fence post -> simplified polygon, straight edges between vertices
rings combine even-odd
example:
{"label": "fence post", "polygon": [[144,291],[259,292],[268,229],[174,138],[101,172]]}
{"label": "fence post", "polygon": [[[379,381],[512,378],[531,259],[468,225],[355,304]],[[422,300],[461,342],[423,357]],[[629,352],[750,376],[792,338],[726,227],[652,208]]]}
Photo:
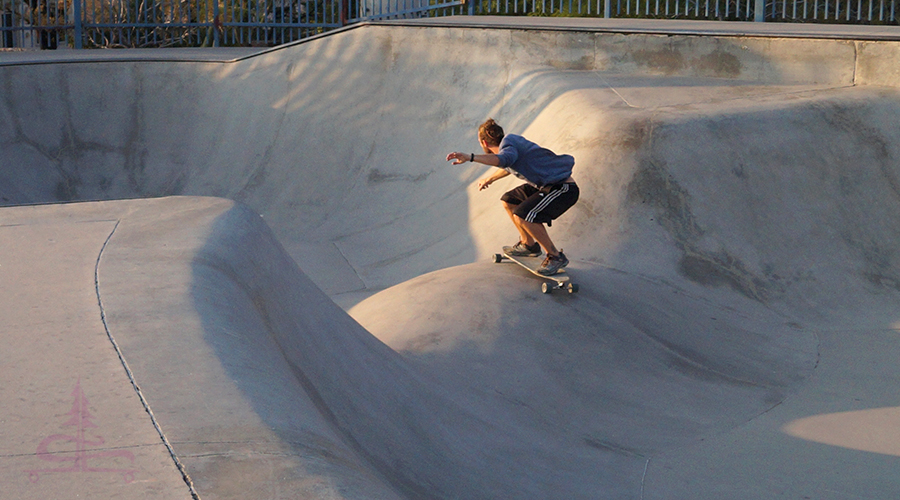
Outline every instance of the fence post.
{"label": "fence post", "polygon": [[83,26],[81,2],[85,0],[72,0],[73,14],[73,44],[75,49],[83,49]]}
{"label": "fence post", "polygon": [[13,28],[13,14],[10,12],[3,12],[0,16],[1,23],[0,24],[3,28],[11,28],[7,30],[2,31],[2,42],[0,42],[0,48],[13,48],[14,46]]}
{"label": "fence post", "polygon": [[754,22],[765,22],[765,0],[755,0],[754,15]]}
{"label": "fence post", "polygon": [[214,32],[213,37],[213,47],[220,47],[220,35],[219,31],[221,24],[220,18],[219,17],[220,13],[219,8],[219,0],[213,0],[213,28]]}
{"label": "fence post", "polygon": [[604,18],[610,18],[611,16],[611,1],[613,0],[604,0]]}

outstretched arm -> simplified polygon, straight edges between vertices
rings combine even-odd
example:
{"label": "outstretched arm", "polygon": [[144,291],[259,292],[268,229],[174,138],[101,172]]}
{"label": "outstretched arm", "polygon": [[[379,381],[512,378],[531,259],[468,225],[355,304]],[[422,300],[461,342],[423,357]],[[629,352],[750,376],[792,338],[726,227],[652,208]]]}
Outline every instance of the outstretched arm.
{"label": "outstretched arm", "polygon": [[[496,167],[500,165],[500,161],[498,155],[491,153],[479,154],[469,153],[453,152],[447,155],[447,161],[453,161],[453,165],[457,165],[466,162],[474,162]],[[507,170],[498,168],[488,176],[478,181],[478,187],[480,191],[490,186],[493,182],[509,175]]]}
{"label": "outstretched arm", "polygon": [[500,162],[498,156],[492,153],[484,154],[465,153],[457,152],[453,152],[447,155],[447,161],[453,160],[453,165],[457,165],[462,163],[471,161],[491,166],[499,166]]}

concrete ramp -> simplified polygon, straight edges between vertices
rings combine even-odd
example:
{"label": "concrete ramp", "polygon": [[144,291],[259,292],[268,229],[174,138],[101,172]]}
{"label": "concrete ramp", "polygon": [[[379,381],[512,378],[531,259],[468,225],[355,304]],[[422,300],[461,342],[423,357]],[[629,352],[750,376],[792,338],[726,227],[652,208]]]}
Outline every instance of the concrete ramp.
{"label": "concrete ramp", "polygon": [[[89,498],[400,498],[343,440],[309,394],[257,309],[265,305],[246,290],[260,270],[234,259],[218,260],[216,252],[232,248],[268,260],[270,266],[285,265],[272,257],[280,249],[258,217],[219,199],[172,198],[140,203],[118,202],[4,209],[3,217],[3,289],[24,291],[18,300],[4,305],[4,390],[4,483],[12,498],[59,498],[74,492]],[[328,305],[337,319],[347,316],[308,282],[318,303],[309,303],[309,312]],[[244,271],[233,271],[228,265],[245,265]],[[33,254],[15,259],[17,250]]]}
{"label": "concrete ramp", "polygon": [[[0,308],[0,479],[11,498],[138,498],[549,499],[889,498],[900,489],[895,366],[900,275],[899,92],[866,68],[896,63],[896,42],[806,37],[801,43],[766,35],[610,31],[602,26],[549,26],[371,25],[264,53],[145,61],[127,54],[88,60],[7,60],[0,67],[2,87],[0,148],[0,287],[7,295]],[[583,199],[550,229],[569,257],[580,294],[540,295],[539,280],[513,265],[490,263],[486,257],[517,237],[497,202],[509,179],[479,193],[472,185],[485,169],[445,163],[447,151],[477,147],[474,128],[488,116],[552,149],[573,154]]]}

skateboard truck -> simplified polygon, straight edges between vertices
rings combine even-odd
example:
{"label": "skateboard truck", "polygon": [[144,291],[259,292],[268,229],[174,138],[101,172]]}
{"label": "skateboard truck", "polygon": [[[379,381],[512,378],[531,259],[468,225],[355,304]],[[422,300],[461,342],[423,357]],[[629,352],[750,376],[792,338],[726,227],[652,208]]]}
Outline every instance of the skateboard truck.
{"label": "skateboard truck", "polygon": [[510,260],[516,263],[538,277],[548,280],[541,284],[541,291],[545,294],[549,294],[556,290],[565,290],[572,294],[577,293],[579,289],[578,285],[569,281],[569,277],[563,269],[552,275],[544,275],[537,272],[537,270],[540,266],[542,261],[541,257],[527,257],[513,256],[506,254],[498,253],[493,255],[492,260],[495,263],[500,263],[504,260]]}

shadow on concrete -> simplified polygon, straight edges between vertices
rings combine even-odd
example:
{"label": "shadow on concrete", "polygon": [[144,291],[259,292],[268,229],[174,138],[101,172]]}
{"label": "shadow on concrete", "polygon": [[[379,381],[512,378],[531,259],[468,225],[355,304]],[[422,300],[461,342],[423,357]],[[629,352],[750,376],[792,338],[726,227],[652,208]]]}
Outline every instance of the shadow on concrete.
{"label": "shadow on concrete", "polygon": [[[521,34],[371,27],[228,65],[111,63],[2,68],[4,141],[3,203],[16,204],[184,194],[219,196],[246,203],[218,214],[199,248],[189,248],[189,311],[198,315],[203,346],[252,411],[210,415],[175,445],[202,490],[221,488],[239,468],[243,480],[307,493],[313,476],[350,498],[721,498],[722,492],[748,492],[761,499],[801,476],[828,489],[852,491],[869,478],[822,473],[849,463],[847,437],[817,463],[815,435],[832,424],[803,418],[897,405],[873,396],[894,364],[884,360],[849,370],[820,370],[822,360],[877,359],[870,347],[847,340],[868,335],[888,344],[896,324],[898,214],[896,90],[840,87],[841,77],[784,92],[673,78],[637,80],[569,65],[573,57],[533,58],[548,37],[523,41]],[[442,154],[474,141],[474,127],[488,114],[541,143],[575,154],[583,201],[553,229],[574,261],[570,271],[582,284],[581,295],[542,297],[530,275],[475,260],[505,243],[512,231],[494,196],[476,197],[469,186],[481,171],[447,167]],[[333,295],[385,289],[345,313],[320,288]],[[887,492],[894,482],[879,455],[875,484]],[[199,421],[174,409],[169,421]],[[261,425],[244,435],[245,418]],[[561,46],[579,62],[578,47]]]}

